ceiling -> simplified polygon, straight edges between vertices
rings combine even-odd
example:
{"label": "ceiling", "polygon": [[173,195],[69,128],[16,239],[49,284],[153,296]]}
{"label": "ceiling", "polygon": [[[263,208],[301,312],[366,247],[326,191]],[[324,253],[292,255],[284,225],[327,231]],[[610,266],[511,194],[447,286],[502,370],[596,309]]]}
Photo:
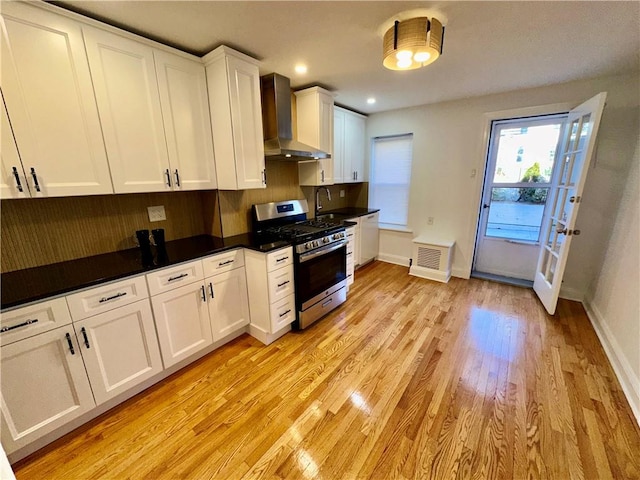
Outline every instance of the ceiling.
{"label": "ceiling", "polygon": [[[499,2],[331,1],[93,1],[59,1],[55,4],[201,56],[223,43],[261,60],[260,74],[276,72],[290,77],[293,88],[319,84],[335,92],[337,104],[368,113],[607,75],[640,71],[640,1]],[[443,54],[435,63],[422,69],[400,72],[386,70],[382,65],[382,33],[398,13],[421,8],[443,20],[446,27]],[[308,65],[307,75],[295,74],[294,67],[298,62]],[[374,96],[377,102],[370,106],[365,100]]]}

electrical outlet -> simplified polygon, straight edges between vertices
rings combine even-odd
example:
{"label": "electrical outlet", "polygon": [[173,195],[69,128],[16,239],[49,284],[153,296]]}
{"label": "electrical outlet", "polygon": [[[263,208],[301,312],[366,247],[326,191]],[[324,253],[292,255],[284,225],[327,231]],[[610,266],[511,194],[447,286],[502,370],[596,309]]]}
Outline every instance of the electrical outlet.
{"label": "electrical outlet", "polygon": [[166,220],[166,215],[164,206],[151,206],[147,207],[149,219],[150,222],[155,222],[162,221]]}
{"label": "electrical outlet", "polygon": [[433,225],[434,221],[434,217],[428,217],[427,220],[427,224],[429,225]]}
{"label": "electrical outlet", "polygon": [[343,198],[345,197],[345,190],[340,190],[340,197]]}
{"label": "electrical outlet", "polygon": [[475,178],[477,173],[477,170],[476,169],[472,169],[471,172],[470,176],[471,178]]}

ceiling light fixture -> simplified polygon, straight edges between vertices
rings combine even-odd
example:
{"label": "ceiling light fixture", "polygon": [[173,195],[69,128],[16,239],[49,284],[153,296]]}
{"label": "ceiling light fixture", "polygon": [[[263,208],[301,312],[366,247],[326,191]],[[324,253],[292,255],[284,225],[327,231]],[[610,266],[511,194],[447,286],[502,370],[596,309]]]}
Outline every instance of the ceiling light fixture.
{"label": "ceiling light fixture", "polygon": [[431,64],[441,55],[444,35],[444,28],[441,22],[433,17],[419,17],[401,21],[395,21],[393,26],[386,31],[383,41],[383,65],[387,68],[393,70],[407,70],[416,69]]}
{"label": "ceiling light fixture", "polygon": [[376,103],[376,99],[372,97],[367,99],[367,104],[374,104]]}
{"label": "ceiling light fixture", "polygon": [[306,74],[307,72],[307,66],[302,64],[299,64],[295,66],[295,72],[299,74]]}

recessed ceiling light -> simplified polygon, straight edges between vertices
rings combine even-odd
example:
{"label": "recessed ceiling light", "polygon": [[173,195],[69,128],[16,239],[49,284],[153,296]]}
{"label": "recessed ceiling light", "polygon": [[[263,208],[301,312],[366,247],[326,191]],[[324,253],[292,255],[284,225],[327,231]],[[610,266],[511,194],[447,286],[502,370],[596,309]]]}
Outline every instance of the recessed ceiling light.
{"label": "recessed ceiling light", "polygon": [[367,101],[368,104],[374,104],[376,103],[376,99],[372,97],[370,98],[368,98]]}
{"label": "recessed ceiling light", "polygon": [[299,74],[306,74],[307,72],[307,66],[302,64],[299,64],[295,66],[295,72]]}

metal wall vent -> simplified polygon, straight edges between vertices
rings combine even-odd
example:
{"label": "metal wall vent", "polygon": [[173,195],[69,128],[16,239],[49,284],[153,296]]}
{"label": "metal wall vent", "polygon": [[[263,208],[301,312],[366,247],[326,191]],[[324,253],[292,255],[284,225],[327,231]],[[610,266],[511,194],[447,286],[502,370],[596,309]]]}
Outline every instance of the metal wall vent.
{"label": "metal wall vent", "polygon": [[425,247],[419,246],[418,249],[417,266],[439,270],[440,266],[441,251],[436,249]]}

